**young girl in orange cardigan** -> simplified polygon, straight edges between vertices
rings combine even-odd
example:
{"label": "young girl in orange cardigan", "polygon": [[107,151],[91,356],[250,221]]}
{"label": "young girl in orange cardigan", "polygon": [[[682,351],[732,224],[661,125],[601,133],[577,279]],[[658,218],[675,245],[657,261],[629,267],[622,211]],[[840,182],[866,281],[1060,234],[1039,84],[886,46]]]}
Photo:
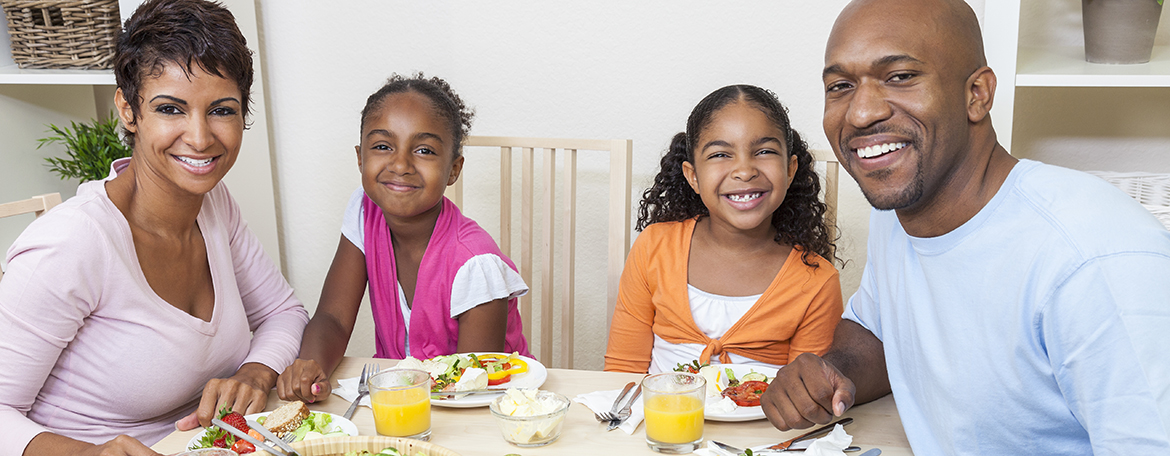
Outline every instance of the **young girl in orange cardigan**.
{"label": "young girl in orange cardigan", "polygon": [[667,372],[684,363],[737,363],[779,368],[805,351],[821,355],[828,349],[843,308],[838,272],[828,260],[834,247],[823,217],[826,206],[817,198],[821,187],[807,145],[791,127],[786,109],[770,91],[749,85],[732,85],[711,93],[693,109],[684,132],[675,135],[653,186],[643,194],[636,229],[641,231],[625,264],[609,339],[604,370],[649,373]]}

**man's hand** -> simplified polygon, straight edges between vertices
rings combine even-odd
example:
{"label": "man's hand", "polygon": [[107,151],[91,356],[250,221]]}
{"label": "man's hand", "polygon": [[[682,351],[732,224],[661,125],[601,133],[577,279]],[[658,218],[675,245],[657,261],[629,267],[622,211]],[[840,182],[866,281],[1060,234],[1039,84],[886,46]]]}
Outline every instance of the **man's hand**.
{"label": "man's hand", "polygon": [[261,412],[265,410],[268,394],[277,380],[277,373],[266,366],[256,363],[247,363],[240,368],[235,375],[226,379],[212,379],[206,385],[197,411],[179,420],[176,424],[176,428],[181,431],[193,429],[198,426],[208,427],[218,411],[225,405],[244,415]]}
{"label": "man's hand", "polygon": [[280,398],[287,401],[296,400],[312,403],[327,398],[331,391],[331,386],[328,380],[328,376],[316,360],[306,359],[296,359],[279,377],[277,383],[277,393]]}
{"label": "man's hand", "polygon": [[814,354],[804,353],[778,371],[777,375],[761,398],[761,405],[769,421],[781,431],[806,428],[816,424],[828,424],[835,416],[839,416],[854,404],[856,390],[854,383],[833,366]]}

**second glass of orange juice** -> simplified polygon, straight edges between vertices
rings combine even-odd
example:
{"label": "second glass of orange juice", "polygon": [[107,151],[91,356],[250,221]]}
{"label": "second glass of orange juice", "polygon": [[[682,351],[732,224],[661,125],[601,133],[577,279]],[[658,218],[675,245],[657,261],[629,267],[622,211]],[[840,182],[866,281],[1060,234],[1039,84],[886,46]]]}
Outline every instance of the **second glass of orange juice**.
{"label": "second glass of orange juice", "polygon": [[691,453],[698,448],[702,440],[704,417],[705,381],[702,376],[693,374],[671,372],[652,375],[645,378],[642,384],[647,443],[652,450],[662,453],[679,454]]}
{"label": "second glass of orange juice", "polygon": [[384,436],[403,437],[428,441],[431,433],[430,376],[426,371],[407,369],[390,369],[369,378],[370,401],[372,406],[377,433]]}

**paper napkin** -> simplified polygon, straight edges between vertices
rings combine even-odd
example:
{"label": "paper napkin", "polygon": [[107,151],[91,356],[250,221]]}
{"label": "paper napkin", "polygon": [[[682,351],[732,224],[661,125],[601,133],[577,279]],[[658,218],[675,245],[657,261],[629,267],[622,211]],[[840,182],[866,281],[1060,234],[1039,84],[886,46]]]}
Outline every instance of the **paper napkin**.
{"label": "paper napkin", "polygon": [[845,456],[844,449],[848,447],[852,442],[853,438],[845,432],[843,426],[837,424],[831,432],[824,437],[816,439],[804,452],[805,456]]}
{"label": "paper napkin", "polygon": [[[338,380],[339,386],[332,388],[332,394],[336,395],[351,403],[358,395],[358,389],[359,377],[355,377],[351,378]],[[359,404],[367,407],[371,406],[368,394],[365,398],[364,396]]]}
{"label": "paper napkin", "polygon": [[[583,394],[576,396],[573,401],[585,405],[595,413],[604,411],[608,412],[612,408],[613,404],[621,390],[600,391]],[[644,418],[642,402],[639,398],[634,403],[632,408],[630,417],[617,428],[629,434],[632,434]],[[623,401],[628,400],[629,394]]]}

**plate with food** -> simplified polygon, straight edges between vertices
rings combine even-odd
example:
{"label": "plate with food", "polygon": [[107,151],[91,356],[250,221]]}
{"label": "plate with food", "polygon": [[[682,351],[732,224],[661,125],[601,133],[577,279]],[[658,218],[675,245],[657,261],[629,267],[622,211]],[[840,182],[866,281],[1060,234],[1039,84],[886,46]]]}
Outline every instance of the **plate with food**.
{"label": "plate with food", "polygon": [[[276,435],[281,436],[290,433],[296,436],[293,442],[336,436],[358,436],[358,430],[355,424],[342,416],[324,412],[311,412],[303,402],[293,401],[282,405],[274,411],[243,416],[237,412],[231,412],[226,406],[218,414],[221,420],[247,432],[249,428],[245,421],[252,420],[262,425]],[[215,426],[205,429],[191,439],[187,446],[188,450],[207,448],[228,448],[241,454],[245,454],[251,451],[243,451],[252,445]],[[264,441],[264,437],[254,430],[249,433],[258,440]]]}
{"label": "plate with food", "polygon": [[488,390],[497,390],[501,393],[508,388],[539,388],[547,378],[547,368],[535,359],[513,353],[464,353],[443,356],[422,360],[409,357],[399,362],[395,368],[406,368],[422,370],[430,373],[433,381],[431,393],[451,393],[447,395],[433,395],[431,402],[434,406],[465,408],[488,406],[499,394],[483,394]]}
{"label": "plate with food", "polygon": [[733,422],[740,421],[748,421],[767,418],[760,406],[760,398],[778,371],[774,368],[754,365],[732,364],[698,365],[697,361],[690,364],[681,364],[674,370],[701,374],[707,382],[707,400],[705,406],[705,418],[709,420]]}

